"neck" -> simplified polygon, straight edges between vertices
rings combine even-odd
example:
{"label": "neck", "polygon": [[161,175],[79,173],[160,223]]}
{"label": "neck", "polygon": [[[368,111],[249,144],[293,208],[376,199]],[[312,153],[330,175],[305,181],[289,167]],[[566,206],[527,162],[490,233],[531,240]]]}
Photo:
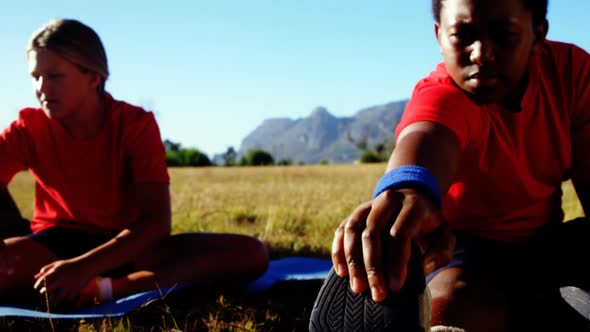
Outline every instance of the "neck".
{"label": "neck", "polygon": [[525,72],[519,84],[517,89],[512,93],[507,96],[502,103],[506,109],[512,112],[521,112],[521,103],[527,88],[528,84],[528,72]]}
{"label": "neck", "polygon": [[97,95],[90,98],[87,98],[84,105],[80,105],[80,111],[75,114],[75,117],[66,119],[62,119],[61,123],[74,139],[80,140],[92,138],[100,133],[103,130],[106,114],[104,98]]}

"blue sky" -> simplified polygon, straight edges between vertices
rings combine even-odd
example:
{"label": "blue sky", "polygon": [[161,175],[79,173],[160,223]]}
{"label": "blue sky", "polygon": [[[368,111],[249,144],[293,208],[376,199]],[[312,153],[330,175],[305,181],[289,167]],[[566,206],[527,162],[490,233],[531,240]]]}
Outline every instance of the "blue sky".
{"label": "blue sky", "polygon": [[[300,118],[306,116],[317,106],[324,106],[335,116],[349,116],[363,108],[409,97],[414,83],[430,71],[441,59],[434,37],[429,0],[400,1],[396,0],[368,1],[328,0],[141,1],[107,0],[90,2],[61,0],[37,1],[5,1],[1,7],[0,36],[2,43],[0,55],[1,91],[0,127],[4,128],[15,119],[20,108],[36,105],[27,71],[24,48],[31,33],[52,18],[62,17],[79,19],[94,28],[100,35],[107,50],[111,74],[106,87],[115,97],[154,110],[161,129],[162,137],[199,149],[211,156],[233,146],[237,149],[242,139],[266,118],[277,117]],[[549,0],[550,39],[573,42],[590,52],[590,0]]]}

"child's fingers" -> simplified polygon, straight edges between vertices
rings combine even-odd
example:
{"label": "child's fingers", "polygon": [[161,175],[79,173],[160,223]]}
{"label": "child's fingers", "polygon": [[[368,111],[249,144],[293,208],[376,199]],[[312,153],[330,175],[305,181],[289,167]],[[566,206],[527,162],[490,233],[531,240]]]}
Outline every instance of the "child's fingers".
{"label": "child's fingers", "polygon": [[409,260],[410,260],[411,250],[411,240],[396,238],[389,242],[387,248],[387,257],[391,262],[387,267],[388,285],[390,291],[397,292],[402,288],[406,280]]}
{"label": "child's fingers", "polygon": [[344,243],[343,245],[344,237],[344,228],[349,218],[347,217],[339,226],[336,231],[334,237],[332,244],[331,255],[334,268],[336,273],[341,277],[345,277],[348,273],[348,269],[346,263],[346,257],[344,251]]}
{"label": "child's fingers", "polygon": [[367,225],[362,237],[364,265],[373,300],[379,302],[385,299],[387,295],[387,284],[385,272],[385,267],[390,261],[385,262],[384,248],[389,241],[393,240],[389,234],[389,230],[398,213],[401,202],[400,196],[394,193],[392,195],[385,193],[373,201],[372,209],[367,218]]}
{"label": "child's fingers", "polygon": [[359,206],[348,219],[344,227],[344,237],[343,241],[347,267],[350,279],[350,286],[354,293],[361,293],[367,288],[367,279],[363,259],[362,234],[366,226],[366,220],[371,208],[370,206],[370,202]]}

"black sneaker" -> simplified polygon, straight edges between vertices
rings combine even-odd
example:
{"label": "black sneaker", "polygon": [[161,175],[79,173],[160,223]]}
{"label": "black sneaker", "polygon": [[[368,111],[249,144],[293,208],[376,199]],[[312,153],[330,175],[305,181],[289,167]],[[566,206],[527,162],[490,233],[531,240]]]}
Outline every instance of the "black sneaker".
{"label": "black sneaker", "polygon": [[311,332],[328,331],[345,331],[350,332],[375,331],[424,332],[428,325],[424,323],[423,303],[426,286],[423,271],[422,259],[419,249],[414,245],[408,268],[408,275],[406,283],[400,292],[394,293],[390,292],[385,300],[381,302],[374,302],[371,297],[370,289],[361,294],[354,294],[349,286],[349,278],[340,278],[332,268],[320,290],[311,313],[309,328]]}

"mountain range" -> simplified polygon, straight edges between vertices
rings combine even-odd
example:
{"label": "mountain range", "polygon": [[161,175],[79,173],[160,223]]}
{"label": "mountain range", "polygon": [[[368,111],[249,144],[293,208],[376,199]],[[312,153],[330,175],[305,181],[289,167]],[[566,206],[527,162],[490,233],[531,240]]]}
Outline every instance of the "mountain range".
{"label": "mountain range", "polygon": [[317,164],[323,161],[331,163],[350,163],[358,160],[362,152],[355,143],[362,139],[366,141],[368,148],[373,148],[378,144],[387,143],[393,140],[395,127],[399,121],[407,103],[407,99],[362,109],[350,117],[337,117],[333,115],[324,107],[316,107],[309,116],[297,119],[281,118],[266,119],[262,123],[243,139],[238,151],[238,155],[243,155],[250,149],[258,148],[270,152],[276,161],[288,159],[295,163]]}

